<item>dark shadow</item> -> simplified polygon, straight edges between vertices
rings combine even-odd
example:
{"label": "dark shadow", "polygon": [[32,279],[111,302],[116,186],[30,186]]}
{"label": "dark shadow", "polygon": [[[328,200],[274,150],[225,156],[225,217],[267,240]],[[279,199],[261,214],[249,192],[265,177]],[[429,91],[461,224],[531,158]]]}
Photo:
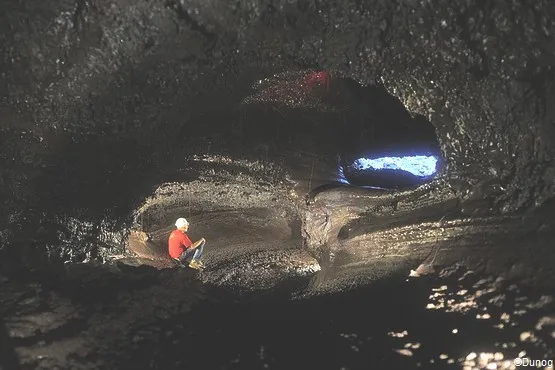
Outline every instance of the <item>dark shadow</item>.
{"label": "dark shadow", "polygon": [[4,323],[0,321],[0,370],[16,370],[21,369],[18,357],[15,351],[12,340],[9,335]]}

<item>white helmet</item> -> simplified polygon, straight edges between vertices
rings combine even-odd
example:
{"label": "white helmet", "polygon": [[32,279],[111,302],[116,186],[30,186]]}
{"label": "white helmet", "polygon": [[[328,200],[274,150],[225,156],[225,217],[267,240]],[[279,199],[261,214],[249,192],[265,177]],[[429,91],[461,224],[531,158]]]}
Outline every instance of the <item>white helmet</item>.
{"label": "white helmet", "polygon": [[184,218],[178,218],[175,223],[175,225],[177,228],[181,228],[189,225],[188,221]]}

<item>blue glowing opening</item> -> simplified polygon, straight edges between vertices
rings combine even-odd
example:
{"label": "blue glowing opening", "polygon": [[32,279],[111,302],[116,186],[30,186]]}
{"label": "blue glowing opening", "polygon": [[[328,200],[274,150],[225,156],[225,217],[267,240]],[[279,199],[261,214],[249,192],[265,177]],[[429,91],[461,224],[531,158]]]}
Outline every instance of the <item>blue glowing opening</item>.
{"label": "blue glowing opening", "polygon": [[353,166],[359,170],[366,170],[370,169],[375,170],[381,170],[385,169],[396,170],[403,170],[411,173],[416,176],[423,177],[427,177],[435,174],[438,158],[433,156],[404,156],[402,157],[383,157],[374,159],[360,158],[354,161]]}

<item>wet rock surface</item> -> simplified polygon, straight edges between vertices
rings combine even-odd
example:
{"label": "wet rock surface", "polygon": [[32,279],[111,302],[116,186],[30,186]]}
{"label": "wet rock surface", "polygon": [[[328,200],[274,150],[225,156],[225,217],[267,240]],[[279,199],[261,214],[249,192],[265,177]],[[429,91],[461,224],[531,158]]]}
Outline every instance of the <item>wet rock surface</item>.
{"label": "wet rock surface", "polygon": [[[308,275],[320,269],[319,262],[305,250],[301,250],[300,223],[297,207],[297,197],[281,178],[274,178],[276,184],[269,184],[262,178],[257,178],[252,168],[257,166],[265,171],[267,170],[255,162],[243,161],[237,162],[225,157],[206,156],[197,160],[200,173],[197,180],[184,183],[169,183],[159,186],[154,192],[137,210],[134,215],[137,231],[132,232],[127,249],[133,255],[149,259],[149,264],[161,268],[177,266],[168,256],[167,243],[170,232],[174,229],[173,224],[178,217],[186,216],[191,225],[188,235],[194,240],[204,237],[207,241],[203,259],[207,266],[202,275],[202,281],[243,290],[257,290],[269,288],[285,279]],[[221,166],[235,170],[233,174],[224,169],[214,169]],[[125,262],[129,263],[134,259],[130,255]]]}
{"label": "wet rock surface", "polygon": [[[142,326],[160,320],[166,320],[181,312],[188,312],[203,295],[204,289],[195,279],[193,271],[175,270],[168,274],[146,266],[135,268],[82,265],[74,265],[63,271],[46,269],[30,272],[23,278],[3,281],[0,295],[3,327],[2,365],[7,369],[28,368],[33,369],[110,367],[110,357],[119,355],[127,347],[145,338],[149,333],[141,330]],[[6,362],[10,357],[14,359],[11,363]]]}
{"label": "wet rock surface", "polygon": [[[229,368],[262,367],[285,368],[304,366],[360,368],[375,366],[382,368],[460,368],[491,369],[494,362],[498,368],[515,369],[514,358],[551,360],[554,356],[553,295],[521,287],[519,283],[473,272],[460,265],[455,265],[434,276],[411,278],[397,274],[357,288],[326,294],[313,291],[314,278],[289,281],[263,293],[240,294],[199,283],[192,271],[173,269],[162,272],[145,268],[124,267],[118,272],[101,267],[104,272],[88,268],[87,277],[68,271],[62,279],[72,278],[63,291],[44,271],[40,278],[51,282],[52,286],[34,281],[35,276],[30,276],[26,284],[12,281],[2,283],[2,315],[9,346],[3,346],[3,366],[10,355],[20,361],[23,369],[73,368],[78,369],[112,368],[175,369],[191,366],[198,368]],[[102,276],[102,280],[90,278],[91,274]]]}
{"label": "wet rock surface", "polygon": [[[553,4],[548,1],[525,2],[371,1],[315,2],[215,1],[120,2],[47,0],[39,3],[0,1],[0,250],[0,365],[5,368],[226,368],[264,367],[377,368],[510,367],[505,360],[520,355],[536,359],[552,359],[553,215],[555,131],[553,127]],[[361,90],[367,83],[387,90],[410,114],[425,118],[434,126],[443,156],[440,174],[433,183],[402,192],[354,188],[345,184],[338,167],[344,147],[356,147],[380,124]],[[173,220],[178,214],[194,221],[193,237],[206,236],[208,270],[201,274],[171,267],[162,247]],[[461,271],[405,281],[410,270],[438,272],[458,262],[475,271],[476,279],[460,276]],[[126,250],[132,229],[152,233],[154,244],[133,255]]]}
{"label": "wet rock surface", "polygon": [[371,264],[374,271],[381,260],[384,266],[402,264],[406,267],[411,263],[442,266],[460,262],[487,272],[516,278],[548,286],[553,285],[553,271],[546,261],[553,261],[555,257],[550,241],[555,230],[550,225],[548,209],[539,209],[524,217],[519,215],[505,216],[500,215],[467,217],[462,211],[452,192],[430,184],[409,192],[370,191],[359,189],[334,189],[315,196],[304,212],[303,227],[307,248],[340,269],[363,268],[365,264]]}

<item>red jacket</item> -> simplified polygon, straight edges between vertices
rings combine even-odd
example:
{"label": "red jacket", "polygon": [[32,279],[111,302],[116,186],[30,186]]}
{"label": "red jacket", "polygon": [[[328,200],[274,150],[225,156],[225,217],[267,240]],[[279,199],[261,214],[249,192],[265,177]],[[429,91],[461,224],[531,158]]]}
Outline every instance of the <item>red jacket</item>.
{"label": "red jacket", "polygon": [[180,230],[176,229],[170,235],[168,241],[168,245],[169,255],[173,258],[179,258],[183,252],[187,249],[192,246],[192,242],[189,238],[186,233]]}

